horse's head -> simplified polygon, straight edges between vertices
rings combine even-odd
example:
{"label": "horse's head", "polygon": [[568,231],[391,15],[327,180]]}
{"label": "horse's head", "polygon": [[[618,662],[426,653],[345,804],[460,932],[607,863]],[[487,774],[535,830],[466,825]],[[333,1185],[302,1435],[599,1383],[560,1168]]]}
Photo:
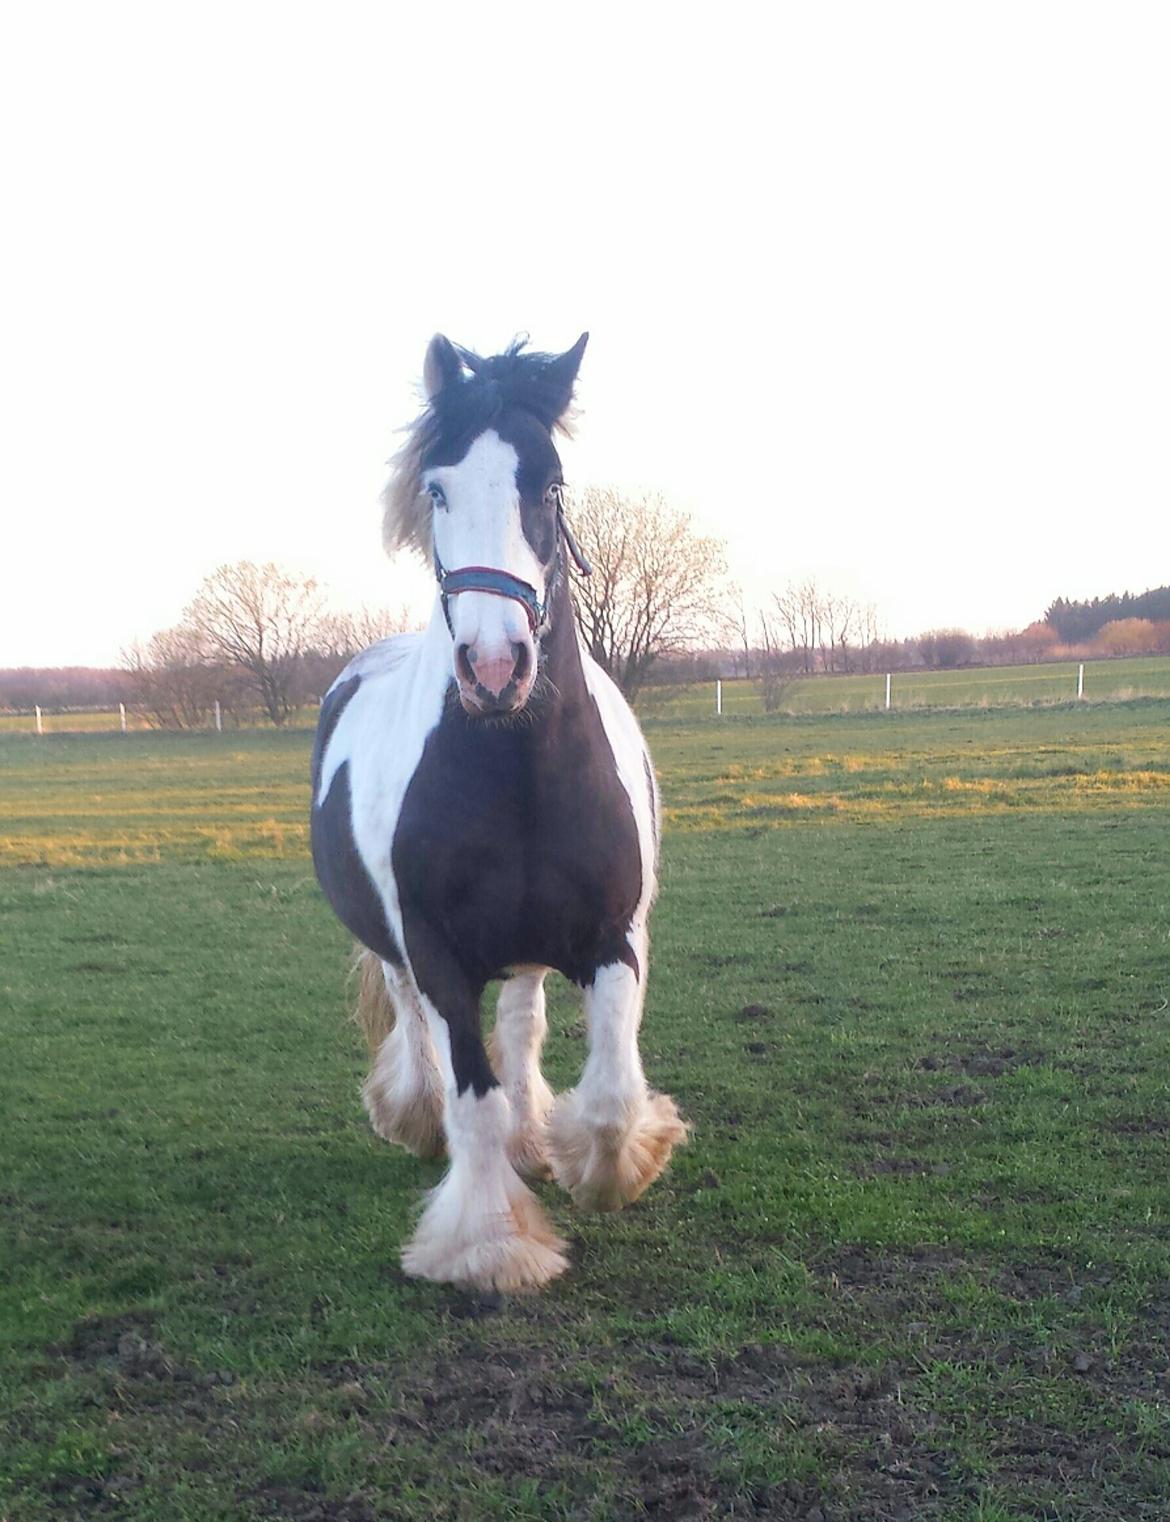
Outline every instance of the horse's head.
{"label": "horse's head", "polygon": [[504,715],[520,711],[530,697],[540,661],[540,638],[550,628],[552,592],[562,566],[562,536],[580,564],[580,556],[563,523],[561,463],[552,436],[570,407],[574,383],[588,336],[584,333],[572,348],[560,356],[524,352],[519,342],[497,357],[483,358],[436,334],[427,351],[423,375],[429,404],[401,455],[386,495],[385,536],[389,549],[408,543],[432,560],[452,643],[452,669],[463,708],[471,715]]}

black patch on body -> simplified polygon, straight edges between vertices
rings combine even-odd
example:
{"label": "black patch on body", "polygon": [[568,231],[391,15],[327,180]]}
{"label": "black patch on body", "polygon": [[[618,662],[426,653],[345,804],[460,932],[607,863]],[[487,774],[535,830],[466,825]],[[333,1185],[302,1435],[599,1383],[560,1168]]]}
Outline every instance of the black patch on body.
{"label": "black patch on body", "polygon": [[316,804],[325,752],[346,707],[361,685],[361,676],[355,675],[332,687],[322,700],[311,760],[311,782],[313,803]]}
{"label": "black patch on body", "polygon": [[402,967],[405,960],[387,922],[383,903],[358,851],[353,831],[348,759],[338,767],[325,798],[318,807],[317,798],[325,753],[342,713],[361,685],[361,677],[355,675],[331,690],[322,705],[311,764],[313,803],[311,814],[311,839],[312,855],[318,881],[339,919],[362,943],[391,965]]}
{"label": "black patch on body", "polygon": [[640,976],[638,961],[626,938],[642,892],[641,856],[635,818],[595,702],[588,691],[575,638],[567,589],[560,581],[554,594],[553,628],[543,642],[542,665],[553,696],[506,722],[474,719],[452,702],[428,740],[403,802],[391,851],[407,951],[419,987],[446,1017],[452,1032],[452,1056],[460,1092],[469,1082],[479,1095],[495,1084],[479,1041],[479,1000],[487,982],[516,964],[550,966],[582,986],[592,982],[599,968],[621,961]]}

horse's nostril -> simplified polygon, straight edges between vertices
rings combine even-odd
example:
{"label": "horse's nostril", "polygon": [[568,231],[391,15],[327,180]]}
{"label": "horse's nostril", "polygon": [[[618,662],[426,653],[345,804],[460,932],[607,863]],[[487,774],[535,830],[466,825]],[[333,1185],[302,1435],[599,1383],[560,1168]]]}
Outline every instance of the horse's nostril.
{"label": "horse's nostril", "polygon": [[460,679],[470,684],[474,685],[476,681],[474,662],[477,658],[477,650],[464,644],[458,647],[456,660],[457,670]]}
{"label": "horse's nostril", "polygon": [[522,643],[514,643],[512,648],[515,656],[513,675],[514,679],[519,682],[526,678],[531,665],[531,658],[528,646]]}

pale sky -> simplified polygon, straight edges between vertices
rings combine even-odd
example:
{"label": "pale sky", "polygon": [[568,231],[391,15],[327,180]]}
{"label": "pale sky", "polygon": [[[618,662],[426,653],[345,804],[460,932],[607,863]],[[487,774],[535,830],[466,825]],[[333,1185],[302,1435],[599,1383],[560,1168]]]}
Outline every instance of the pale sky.
{"label": "pale sky", "polygon": [[126,643],[175,621],[202,577],[224,560],[270,559],[326,580],[340,604],[428,601],[427,579],[383,558],[377,499],[398,429],[415,415],[423,350],[434,330],[489,353],[523,330],[538,348],[562,350],[588,327],[577,441],[563,450],[569,482],[656,487],[728,541],[731,566],[753,599],[805,575],[873,602],[892,636],[955,623],[976,631],[1027,624],[1054,595],[1086,596],[1170,581],[1170,7],[1141,3],[587,4],[87,4],[25,2],[0,20],[0,292],[1,509],[0,664],[113,663]]}

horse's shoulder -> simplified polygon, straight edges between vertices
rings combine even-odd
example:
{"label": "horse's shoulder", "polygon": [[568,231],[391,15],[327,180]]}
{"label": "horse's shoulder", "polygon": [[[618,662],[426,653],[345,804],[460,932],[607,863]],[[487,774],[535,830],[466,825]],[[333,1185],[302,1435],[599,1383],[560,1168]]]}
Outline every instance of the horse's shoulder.
{"label": "horse's shoulder", "polygon": [[[371,693],[385,689],[387,680],[392,681],[396,673],[405,669],[418,650],[422,636],[418,634],[404,634],[389,637],[367,648],[352,659],[334,681],[322,699],[311,766],[311,774],[314,798],[318,800],[327,751],[347,709],[362,694],[358,707],[366,706]],[[330,777],[336,768],[332,762],[328,768]]]}

